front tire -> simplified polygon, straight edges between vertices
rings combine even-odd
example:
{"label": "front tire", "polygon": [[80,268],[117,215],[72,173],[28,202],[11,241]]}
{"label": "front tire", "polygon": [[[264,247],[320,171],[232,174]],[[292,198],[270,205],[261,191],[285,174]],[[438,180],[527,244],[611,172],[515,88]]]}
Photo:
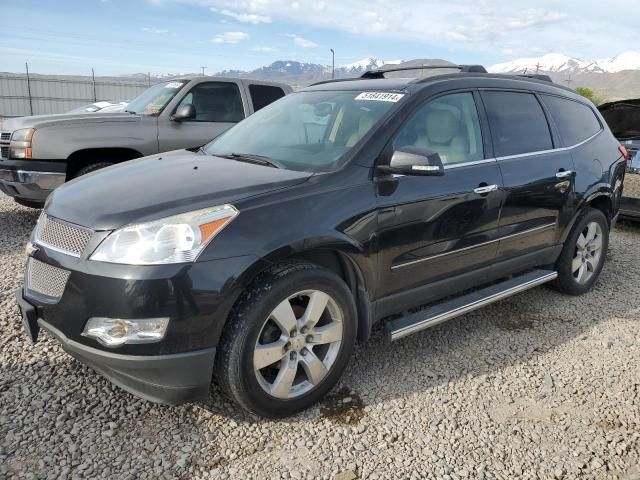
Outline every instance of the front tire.
{"label": "front tire", "polygon": [[589,291],[597,280],[603,267],[609,242],[609,224],[604,214],[599,210],[588,207],[578,219],[571,232],[567,238],[561,254],[556,263],[556,269],[558,273],[558,277],[552,285],[561,292],[573,295],[580,295]]}
{"label": "front tire", "polygon": [[216,375],[218,383],[225,394],[249,412],[268,417],[287,416],[307,408],[319,401],[336,383],[347,365],[355,344],[356,332],[356,311],[352,295],[344,281],[332,272],[310,263],[293,262],[280,265],[260,275],[241,297],[232,312],[221,338],[216,359]]}
{"label": "front tire", "polygon": [[109,166],[114,164],[110,162],[98,162],[85,166],[80,169],[74,174],[72,178],[76,178]]}

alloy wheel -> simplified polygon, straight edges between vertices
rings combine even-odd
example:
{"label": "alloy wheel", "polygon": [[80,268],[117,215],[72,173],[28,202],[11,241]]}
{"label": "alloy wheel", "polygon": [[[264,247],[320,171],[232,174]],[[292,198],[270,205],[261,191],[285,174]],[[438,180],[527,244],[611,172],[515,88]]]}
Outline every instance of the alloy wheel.
{"label": "alloy wheel", "polygon": [[571,269],[573,276],[577,283],[582,284],[586,284],[592,277],[596,271],[600,263],[602,256],[602,247],[603,243],[602,230],[600,226],[597,222],[589,222],[578,237],[576,244],[576,251],[572,263]]}
{"label": "alloy wheel", "polygon": [[319,290],[304,290],[288,297],[276,306],[263,325],[254,349],[253,356],[254,371],[259,384],[269,395],[281,399],[291,399],[305,394],[320,384],[330,371],[337,358],[343,338],[343,313],[334,299],[326,293]]}

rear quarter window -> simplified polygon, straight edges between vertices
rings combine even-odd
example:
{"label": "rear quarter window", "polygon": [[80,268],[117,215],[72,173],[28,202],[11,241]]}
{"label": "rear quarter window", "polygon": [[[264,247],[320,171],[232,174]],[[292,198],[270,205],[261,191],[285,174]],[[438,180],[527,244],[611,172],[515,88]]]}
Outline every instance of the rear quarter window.
{"label": "rear quarter window", "polygon": [[552,149],[553,145],[547,120],[541,105],[534,94],[515,92],[490,92],[484,91],[482,95],[490,125],[495,155],[499,157],[530,153]]}
{"label": "rear quarter window", "polygon": [[581,103],[568,99],[547,95],[541,95],[543,101],[555,123],[559,131],[564,147],[575,145],[589,138],[601,130],[601,124],[592,109]]}
{"label": "rear quarter window", "polygon": [[273,102],[285,96],[284,92],[281,88],[273,86],[252,84],[253,85],[249,85],[249,89],[253,105],[254,105],[254,111],[258,111]]}

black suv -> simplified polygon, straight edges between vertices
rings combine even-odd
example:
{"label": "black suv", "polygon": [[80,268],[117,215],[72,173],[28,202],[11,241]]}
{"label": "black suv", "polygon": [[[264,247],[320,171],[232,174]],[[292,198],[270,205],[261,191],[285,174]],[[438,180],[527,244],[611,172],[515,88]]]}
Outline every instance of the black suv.
{"label": "black suv", "polygon": [[460,70],[419,79],[388,78],[389,72],[370,72],[360,79],[320,83],[301,90],[261,110],[198,151],[177,151],[143,158],[95,172],[58,188],[50,197],[29,242],[24,288],[17,294],[27,332],[35,342],[40,327],[56,338],[65,350],[128,391],[155,402],[174,403],[208,394],[212,373],[223,391],[247,410],[265,416],[285,416],[312,405],[331,389],[344,371],[357,340],[366,341],[376,321],[385,321],[389,338],[395,340],[548,281],[567,294],[581,294],[591,289],[603,266],[611,227],[616,218],[626,164],[618,143],[593,105],[569,89],[541,80]]}

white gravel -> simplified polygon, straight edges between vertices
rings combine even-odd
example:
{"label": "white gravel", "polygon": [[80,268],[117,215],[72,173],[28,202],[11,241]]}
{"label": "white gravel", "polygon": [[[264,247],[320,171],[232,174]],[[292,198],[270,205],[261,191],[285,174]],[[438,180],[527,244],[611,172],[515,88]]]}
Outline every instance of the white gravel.
{"label": "white gravel", "polygon": [[43,334],[37,346],[30,345],[23,333],[13,295],[21,280],[24,259],[22,250],[38,213],[21,207],[0,194],[0,478],[216,479],[291,478],[385,479],[389,478],[488,479],[640,479],[640,227],[627,225],[613,233],[606,267],[594,291],[582,297],[566,297],[542,287],[389,345],[378,328],[369,344],[360,346],[334,396],[315,409],[289,419],[270,421],[247,417],[231,405],[222,403],[214,387],[209,402],[169,408],[151,404],[127,394],[65,354],[58,345]]}

